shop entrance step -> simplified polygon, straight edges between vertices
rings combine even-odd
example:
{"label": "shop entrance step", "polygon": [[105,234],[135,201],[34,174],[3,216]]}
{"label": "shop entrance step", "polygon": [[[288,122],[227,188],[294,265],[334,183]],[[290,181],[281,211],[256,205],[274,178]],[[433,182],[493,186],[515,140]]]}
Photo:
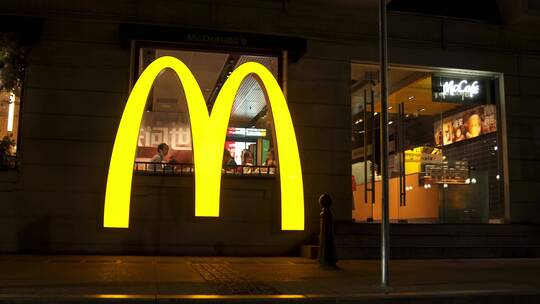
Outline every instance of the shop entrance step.
{"label": "shop entrance step", "polygon": [[[452,258],[527,258],[540,257],[540,225],[508,224],[410,224],[392,223],[390,227],[390,258],[398,259],[435,258],[439,259]],[[335,226],[336,250],[339,259],[376,259],[380,257],[380,225],[376,223],[347,223],[337,222]],[[317,258],[317,244],[303,245],[301,251],[302,257]]]}

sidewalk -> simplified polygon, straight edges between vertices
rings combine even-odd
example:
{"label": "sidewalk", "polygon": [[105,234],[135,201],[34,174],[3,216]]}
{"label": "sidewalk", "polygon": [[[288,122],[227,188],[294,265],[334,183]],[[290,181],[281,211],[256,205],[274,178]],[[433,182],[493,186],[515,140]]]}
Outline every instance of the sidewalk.
{"label": "sidewalk", "polygon": [[83,303],[102,302],[116,303],[199,302],[225,303],[242,302],[314,302],[351,303],[361,301],[372,303],[453,303],[457,301],[461,303],[508,303],[502,300],[536,303],[540,302],[540,259],[488,260],[401,260],[391,262],[391,290],[384,291],[378,286],[380,278],[380,265],[378,261],[342,261],[338,263],[340,270],[321,270],[316,262],[308,259],[287,257],[267,258],[187,257],[94,256],[0,256],[0,302],[64,303],[71,302]]}

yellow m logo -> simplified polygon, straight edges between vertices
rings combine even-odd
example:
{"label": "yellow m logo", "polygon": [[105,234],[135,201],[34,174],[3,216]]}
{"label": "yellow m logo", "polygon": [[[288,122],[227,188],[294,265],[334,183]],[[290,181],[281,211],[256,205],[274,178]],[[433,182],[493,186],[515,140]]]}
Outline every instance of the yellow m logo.
{"label": "yellow m logo", "polygon": [[134,159],[141,121],[148,95],[155,79],[162,70],[169,68],[175,71],[184,89],[191,123],[195,173],[195,216],[219,217],[219,205],[223,151],[230,114],[237,91],[244,78],[251,74],[257,78],[267,97],[273,116],[280,170],[282,230],[304,230],[304,199],[301,167],[295,133],[286,101],[279,85],[271,73],[263,65],[253,62],[244,63],[231,74],[220,91],[210,115],[200,88],[189,68],[179,60],[173,57],[165,56],[156,60],[147,67],[136,82],[126,104],[117,133],[111,157],[106,189],[104,216],[104,227],[117,228],[127,228],[129,224],[129,212]]}

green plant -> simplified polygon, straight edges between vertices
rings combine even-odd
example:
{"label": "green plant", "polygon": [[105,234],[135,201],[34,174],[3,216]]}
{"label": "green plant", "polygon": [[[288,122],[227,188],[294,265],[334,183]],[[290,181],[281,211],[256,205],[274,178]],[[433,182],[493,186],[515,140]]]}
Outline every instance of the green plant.
{"label": "green plant", "polygon": [[24,71],[27,63],[26,58],[28,49],[22,46],[18,43],[14,34],[10,33],[0,33],[0,90],[5,90],[19,95],[22,81],[24,76]]}
{"label": "green plant", "polygon": [[4,136],[0,142],[0,156],[8,156],[12,154],[12,148],[14,147],[16,143],[14,139],[13,138],[11,133],[7,134],[9,135]]}

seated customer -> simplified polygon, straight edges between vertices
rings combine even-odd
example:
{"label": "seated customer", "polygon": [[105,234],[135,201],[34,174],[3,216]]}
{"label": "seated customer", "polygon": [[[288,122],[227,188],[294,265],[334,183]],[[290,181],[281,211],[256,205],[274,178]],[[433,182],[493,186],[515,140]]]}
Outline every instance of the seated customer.
{"label": "seated customer", "polygon": [[275,167],[277,165],[274,154],[274,150],[273,149],[269,149],[267,153],[267,158],[264,164],[266,166]]}
{"label": "seated customer", "polygon": [[267,153],[267,157],[266,160],[263,165],[266,166],[271,167],[273,167],[268,170],[266,169],[262,172],[264,173],[275,174],[275,168],[277,165],[274,154],[274,150],[273,149],[269,149]]}
{"label": "seated customer", "polygon": [[223,160],[223,167],[224,172],[229,173],[234,173],[234,169],[237,165],[234,159],[231,155],[229,151],[226,149],[224,149]]}
{"label": "seated customer", "polygon": [[153,156],[150,162],[154,163],[149,166],[149,171],[159,171],[163,170],[163,166],[161,165],[156,165],[156,163],[166,163],[165,159],[169,151],[169,147],[166,143],[162,143],[158,145],[157,150],[157,154]]}
{"label": "seated customer", "polygon": [[[242,166],[253,166],[253,155],[251,151],[247,149],[243,149],[241,157],[242,161]],[[243,168],[243,173],[245,174],[249,174],[252,172],[251,169],[252,168],[244,167]]]}

